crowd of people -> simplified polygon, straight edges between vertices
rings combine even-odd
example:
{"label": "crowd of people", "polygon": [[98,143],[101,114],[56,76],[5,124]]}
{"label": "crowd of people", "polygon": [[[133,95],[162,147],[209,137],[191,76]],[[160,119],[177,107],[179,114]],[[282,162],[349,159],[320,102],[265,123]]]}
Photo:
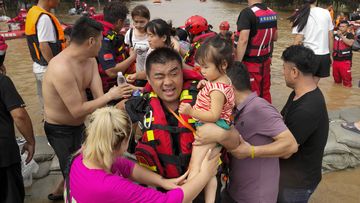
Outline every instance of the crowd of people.
{"label": "crowd of people", "polygon": [[[143,5],[134,6],[130,14],[133,25],[126,33],[120,33],[130,11],[122,1],[113,1],[106,4],[103,10],[103,19],[93,19],[85,16],[78,19],[72,27],[63,31],[58,19],[49,11],[58,6],[59,0],[41,0],[29,10],[26,18],[25,31],[33,65],[39,99],[44,115],[44,128],[47,139],[58,157],[63,178],[48,196],[51,201],[65,198],[66,202],[246,202],[307,202],[321,180],[321,164],[329,129],[328,115],[324,97],[318,85],[320,78],[330,77],[330,66],[333,65],[333,74],[335,82],[351,88],[351,48],[355,37],[348,32],[349,22],[340,21],[335,37],[333,24],[329,11],[316,6],[316,0],[304,0],[304,5],[289,18],[294,36],[294,42],[282,52],[284,78],[287,86],[293,90],[280,113],[271,103],[271,65],[274,42],[278,40],[277,14],[260,0],[248,0],[248,7],[241,11],[237,20],[237,30],[233,34],[227,21],[222,22],[219,27],[220,33],[215,33],[204,17],[196,15],[187,19],[184,26],[175,29],[163,19],[151,19],[150,11]],[[22,150],[28,153],[26,162],[30,161],[34,153],[35,144],[31,121],[25,109],[25,105],[6,72],[3,63],[7,47],[2,38],[0,45],[1,72],[0,77],[0,106],[1,134],[0,147],[7,152],[0,154],[0,175],[7,189],[0,191],[0,202],[24,202],[24,188],[21,174],[20,153],[15,140],[14,123],[27,141]],[[119,72],[126,76],[126,83],[118,83]],[[127,151],[135,155],[136,161],[124,156]],[[350,128],[350,123],[343,126]],[[222,190],[224,179],[226,183]]]}

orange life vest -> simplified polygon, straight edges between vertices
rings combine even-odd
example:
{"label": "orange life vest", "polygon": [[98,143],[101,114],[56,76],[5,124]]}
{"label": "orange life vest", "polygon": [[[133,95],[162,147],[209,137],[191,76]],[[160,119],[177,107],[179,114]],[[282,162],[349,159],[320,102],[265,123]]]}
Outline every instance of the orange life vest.
{"label": "orange life vest", "polygon": [[40,17],[43,15],[47,15],[49,16],[56,31],[56,43],[48,43],[51,49],[53,56],[55,56],[62,51],[65,47],[64,33],[61,25],[57,18],[51,13],[38,6],[33,6],[29,11],[26,18],[25,29],[25,33],[27,41],[31,56],[34,62],[44,66],[48,65],[48,63],[43,56],[41,52],[37,35],[37,30],[36,26]]}

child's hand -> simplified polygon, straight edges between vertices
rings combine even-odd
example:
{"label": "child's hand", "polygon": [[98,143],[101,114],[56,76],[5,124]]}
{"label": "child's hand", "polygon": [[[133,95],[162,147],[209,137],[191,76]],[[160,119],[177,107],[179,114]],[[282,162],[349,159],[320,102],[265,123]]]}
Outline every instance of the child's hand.
{"label": "child's hand", "polygon": [[129,74],[126,78],[127,82],[129,83],[133,83],[136,79],[136,73],[132,74]]}
{"label": "child's hand", "polygon": [[205,86],[207,82],[206,80],[203,80],[199,81],[199,82],[197,86],[197,89],[202,89],[204,86],[205,88]]}
{"label": "child's hand", "polygon": [[179,107],[179,112],[180,114],[189,115],[191,116],[192,108],[190,104],[188,103],[181,103]]}

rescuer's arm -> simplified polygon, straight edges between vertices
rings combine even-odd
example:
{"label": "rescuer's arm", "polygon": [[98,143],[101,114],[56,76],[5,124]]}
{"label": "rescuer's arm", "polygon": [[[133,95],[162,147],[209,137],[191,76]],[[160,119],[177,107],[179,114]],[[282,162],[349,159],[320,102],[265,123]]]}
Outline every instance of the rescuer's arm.
{"label": "rescuer's arm", "polygon": [[239,36],[239,38],[236,51],[236,56],[235,60],[238,61],[242,61],[245,54],[248,43],[249,38],[250,34],[250,30],[241,30]]}

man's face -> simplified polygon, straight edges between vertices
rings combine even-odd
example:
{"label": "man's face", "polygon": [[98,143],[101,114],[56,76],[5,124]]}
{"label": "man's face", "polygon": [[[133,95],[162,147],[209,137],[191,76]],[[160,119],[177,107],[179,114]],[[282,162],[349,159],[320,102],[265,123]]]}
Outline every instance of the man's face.
{"label": "man's face", "polygon": [[347,32],[348,28],[348,26],[346,24],[342,23],[338,26],[340,27],[338,28],[341,33],[343,34]]}
{"label": "man's face", "polygon": [[50,8],[56,8],[60,2],[60,0],[49,0],[47,1]]}
{"label": "man's face", "polygon": [[183,82],[183,75],[181,65],[177,61],[173,60],[174,61],[168,61],[167,63],[163,64],[156,63],[151,65],[151,69],[148,76],[148,80],[154,91],[163,102],[167,104],[172,104],[177,102],[182,90]]}
{"label": "man's face", "polygon": [[283,72],[286,84],[289,88],[294,88],[294,74],[293,74],[294,72],[295,64],[294,64],[290,62],[285,62],[284,60],[283,65]]}

